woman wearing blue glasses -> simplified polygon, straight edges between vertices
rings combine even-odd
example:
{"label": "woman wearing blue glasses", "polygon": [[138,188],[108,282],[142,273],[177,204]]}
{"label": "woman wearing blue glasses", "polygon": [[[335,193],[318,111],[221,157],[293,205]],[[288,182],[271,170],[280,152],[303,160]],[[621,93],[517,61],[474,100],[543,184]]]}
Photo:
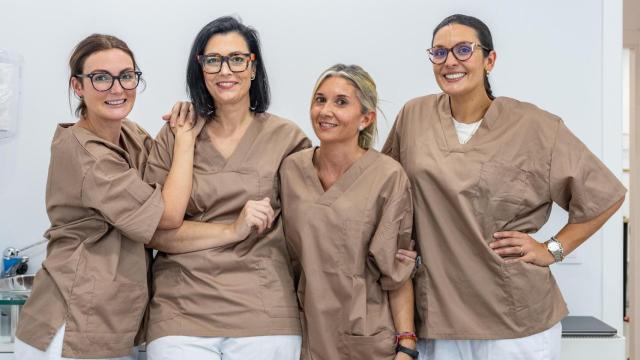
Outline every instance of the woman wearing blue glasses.
{"label": "woman wearing blue glasses", "polygon": [[[626,190],[612,173],[575,137],[558,117],[529,104],[505,97],[494,97],[488,79],[489,73],[495,67],[496,54],[488,27],[475,17],[454,15],[443,20],[435,29],[428,54],[441,94],[425,96],[408,101],[400,112],[383,150],[402,164],[412,182],[415,219],[415,235],[425,266],[416,274],[415,285],[420,357],[426,359],[560,359],[561,320],[567,313],[567,308],[548,266],[560,261],[600,228],[622,203]],[[553,202],[569,212],[569,221],[555,236],[540,243],[529,235],[541,228],[548,219]]]}

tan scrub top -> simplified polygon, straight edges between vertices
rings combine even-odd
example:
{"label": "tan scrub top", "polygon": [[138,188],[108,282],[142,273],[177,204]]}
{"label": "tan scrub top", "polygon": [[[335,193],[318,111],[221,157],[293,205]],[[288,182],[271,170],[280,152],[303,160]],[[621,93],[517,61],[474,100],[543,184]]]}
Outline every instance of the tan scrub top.
{"label": "tan scrub top", "polygon": [[411,180],[414,197],[415,234],[425,266],[415,277],[415,286],[419,336],[438,339],[498,339],[524,337],[550,328],[567,314],[567,309],[550,269],[522,262],[508,264],[489,247],[494,232],[507,230],[534,233],[548,221],[553,201],[568,211],[570,224],[584,222],[596,217],[623,197],[626,190],[612,173],[573,135],[559,118],[530,104],[501,96],[492,102],[478,131],[464,146],[459,143],[453,123],[449,99],[446,93],[422,97],[409,101],[400,112],[383,150],[401,163]]}
{"label": "tan scrub top", "polygon": [[[153,294],[150,306],[150,318],[147,342],[163,336],[179,335],[186,336],[234,337],[268,335],[292,335],[301,333],[299,314],[291,275],[290,260],[286,248],[280,215],[278,171],[282,161],[287,155],[310,146],[310,142],[299,128],[291,122],[271,114],[263,113],[255,116],[232,155],[226,160],[214,147],[204,126],[196,140],[194,162],[193,188],[185,219],[206,222],[234,222],[248,200],[259,200],[268,196],[277,215],[271,228],[259,236],[253,233],[246,239],[234,245],[189,253],[173,255],[159,252],[153,263]],[[145,179],[150,182],[164,183],[170,167],[174,138],[169,128],[165,126],[157,137],[158,146],[150,156]]]}
{"label": "tan scrub top", "polygon": [[148,153],[154,141],[135,122],[123,121],[119,145],[115,145],[100,138],[85,129],[73,124],[59,124],[53,139],[46,195],[47,212],[52,225],[44,235],[49,241],[46,258],[36,276],[32,292],[22,310],[17,332],[19,339],[43,351],[47,348],[58,329],[66,323],[62,356],[74,358],[99,358],[124,356],[130,353],[148,301],[147,272],[148,266],[144,244],[150,241],[162,216],[164,207],[159,186],[150,186],[142,180]]}
{"label": "tan scrub top", "polygon": [[352,360],[391,359],[395,358],[395,329],[388,298],[388,291],[398,288],[409,279],[414,262],[398,262],[395,257],[398,248],[408,249],[411,241],[412,213],[410,183],[404,171],[396,161],[374,150],[369,150],[350,167],[327,191],[323,190],[313,163],[314,149],[306,149],[287,158],[280,171],[285,235],[296,264],[296,276],[299,280],[298,295],[304,318],[304,334],[303,359],[324,360],[348,359]]}

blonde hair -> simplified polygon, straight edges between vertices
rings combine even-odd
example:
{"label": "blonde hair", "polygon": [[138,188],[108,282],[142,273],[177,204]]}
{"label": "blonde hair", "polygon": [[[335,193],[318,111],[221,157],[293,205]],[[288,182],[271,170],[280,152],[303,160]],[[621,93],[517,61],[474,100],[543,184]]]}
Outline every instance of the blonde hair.
{"label": "blonde hair", "polygon": [[[373,79],[362,67],[355,65],[335,64],[323,72],[318,79],[314,87],[312,95],[312,100],[322,83],[327,79],[334,76],[340,77],[350,81],[357,91],[357,97],[361,104],[361,113],[365,114],[372,111],[377,114],[377,109],[378,99],[376,85]],[[364,149],[369,149],[377,136],[377,120],[375,116],[371,124],[359,132],[358,139],[358,145]]]}

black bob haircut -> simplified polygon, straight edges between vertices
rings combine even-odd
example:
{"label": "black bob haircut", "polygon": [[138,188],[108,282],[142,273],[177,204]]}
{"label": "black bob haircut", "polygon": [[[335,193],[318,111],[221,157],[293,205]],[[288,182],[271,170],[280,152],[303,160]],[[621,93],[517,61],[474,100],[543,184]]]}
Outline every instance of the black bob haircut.
{"label": "black bob haircut", "polygon": [[238,19],[228,16],[215,19],[203,27],[194,40],[189,56],[187,70],[187,91],[194,106],[197,115],[208,120],[215,118],[216,110],[214,101],[206,87],[202,69],[197,59],[197,55],[203,55],[207,43],[214,35],[235,32],[239,33],[245,40],[251,53],[255,54],[256,58],[253,64],[256,68],[256,75],[249,90],[251,110],[257,113],[263,113],[268,109],[270,102],[270,90],[267,76],[261,53],[259,37],[256,30],[241,23]]}
{"label": "black bob haircut", "polygon": [[[483,55],[485,57],[489,56],[490,51],[494,50],[494,46],[491,33],[487,25],[479,19],[475,17],[461,14],[454,14],[442,20],[440,24],[437,25],[433,32],[432,39],[432,47],[433,45],[433,39],[439,30],[448,25],[453,24],[457,24],[467,26],[475,30],[478,39],[482,45],[490,50],[482,49]],[[487,95],[491,100],[495,99],[488,78],[486,71],[484,77],[484,85]]]}

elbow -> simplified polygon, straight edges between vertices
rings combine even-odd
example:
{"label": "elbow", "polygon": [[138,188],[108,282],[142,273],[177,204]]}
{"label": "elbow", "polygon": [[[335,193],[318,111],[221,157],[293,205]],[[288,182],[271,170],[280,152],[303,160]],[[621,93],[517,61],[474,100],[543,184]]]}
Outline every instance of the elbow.
{"label": "elbow", "polygon": [[162,217],[158,225],[158,229],[163,230],[167,230],[176,229],[182,226],[184,220],[183,216],[178,216],[177,214],[165,213]]}

